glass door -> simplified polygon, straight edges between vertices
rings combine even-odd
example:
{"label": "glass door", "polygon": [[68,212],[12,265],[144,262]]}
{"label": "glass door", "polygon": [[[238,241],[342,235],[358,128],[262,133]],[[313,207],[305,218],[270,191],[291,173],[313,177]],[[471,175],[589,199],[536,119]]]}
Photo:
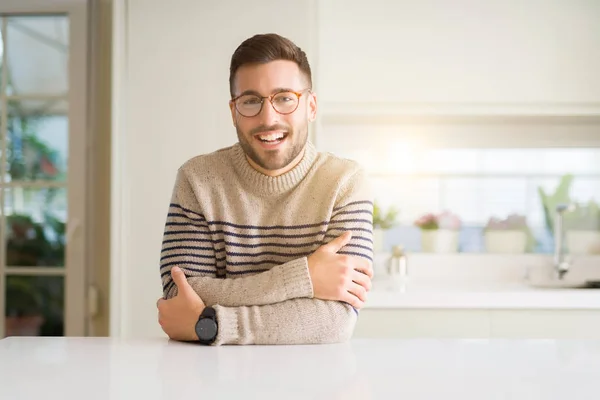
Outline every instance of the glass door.
{"label": "glass door", "polygon": [[0,310],[0,336],[85,336],[85,220],[85,199],[86,77],[84,16],[68,10],[58,12],[30,9],[25,14],[0,7]]}

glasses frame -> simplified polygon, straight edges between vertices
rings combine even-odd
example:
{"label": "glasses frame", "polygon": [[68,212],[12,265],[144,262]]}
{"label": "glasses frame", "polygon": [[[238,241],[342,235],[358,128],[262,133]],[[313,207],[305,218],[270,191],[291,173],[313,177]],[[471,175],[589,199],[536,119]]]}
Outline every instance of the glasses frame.
{"label": "glasses frame", "polygon": [[[301,97],[303,96],[304,92],[308,91],[310,94],[312,89],[310,88],[306,88],[299,91],[288,90],[280,91],[268,96],[260,96],[256,94],[243,94],[231,99],[230,101],[234,106],[237,112],[244,117],[251,118],[257,116],[261,113],[265,103],[265,99],[269,99],[269,101],[274,111],[282,115],[287,115],[291,114],[296,111],[299,106]],[[277,110],[273,103],[273,98],[282,93],[292,93],[297,96],[298,100],[296,106],[291,112],[283,113]],[[245,115],[238,109],[236,101],[242,97],[249,95],[257,96],[260,100],[260,107],[257,113],[253,115]]]}

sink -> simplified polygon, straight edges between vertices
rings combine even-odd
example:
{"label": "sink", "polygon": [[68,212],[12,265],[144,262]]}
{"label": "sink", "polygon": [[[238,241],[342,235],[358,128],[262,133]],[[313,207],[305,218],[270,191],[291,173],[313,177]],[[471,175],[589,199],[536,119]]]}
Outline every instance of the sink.
{"label": "sink", "polygon": [[529,265],[526,271],[526,281],[530,286],[538,288],[559,289],[600,289],[600,264],[597,258],[588,258],[582,257],[570,262],[569,268],[562,278],[559,278],[554,264],[548,260],[536,265]]}
{"label": "sink", "polygon": [[554,255],[552,260],[546,259],[541,260],[539,264],[529,266],[526,270],[526,279],[531,286],[542,288],[600,288],[600,262],[598,258],[582,256],[578,256],[574,259],[572,253],[567,255],[564,243],[564,214],[576,210],[578,206],[574,203],[556,205],[554,217]]}

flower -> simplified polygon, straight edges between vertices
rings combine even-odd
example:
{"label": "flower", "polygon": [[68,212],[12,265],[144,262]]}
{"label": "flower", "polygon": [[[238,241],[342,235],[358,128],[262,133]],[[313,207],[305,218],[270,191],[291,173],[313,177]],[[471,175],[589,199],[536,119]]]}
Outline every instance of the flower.
{"label": "flower", "polygon": [[420,228],[425,230],[444,229],[455,230],[459,230],[461,226],[461,222],[458,216],[448,211],[444,211],[437,215],[432,213],[428,213],[422,216],[413,223]]}
{"label": "flower", "polygon": [[485,228],[487,230],[523,230],[527,229],[527,224],[526,217],[518,214],[512,214],[503,219],[495,217],[491,217],[488,222]]}
{"label": "flower", "polygon": [[422,216],[418,219],[415,221],[415,225],[421,228],[422,229],[438,229],[439,227],[437,219],[435,215],[431,213],[429,213]]}
{"label": "flower", "polygon": [[460,230],[461,226],[461,222],[458,216],[448,211],[443,211],[438,217],[438,222],[440,229]]}

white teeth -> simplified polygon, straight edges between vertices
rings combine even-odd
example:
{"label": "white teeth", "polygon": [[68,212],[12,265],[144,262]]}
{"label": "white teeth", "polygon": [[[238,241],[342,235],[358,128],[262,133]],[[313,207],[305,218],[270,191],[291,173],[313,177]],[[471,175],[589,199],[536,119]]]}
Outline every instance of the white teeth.
{"label": "white teeth", "polygon": [[276,133],[272,134],[258,135],[261,140],[269,141],[273,141],[281,139],[285,136],[284,135],[283,133]]}

